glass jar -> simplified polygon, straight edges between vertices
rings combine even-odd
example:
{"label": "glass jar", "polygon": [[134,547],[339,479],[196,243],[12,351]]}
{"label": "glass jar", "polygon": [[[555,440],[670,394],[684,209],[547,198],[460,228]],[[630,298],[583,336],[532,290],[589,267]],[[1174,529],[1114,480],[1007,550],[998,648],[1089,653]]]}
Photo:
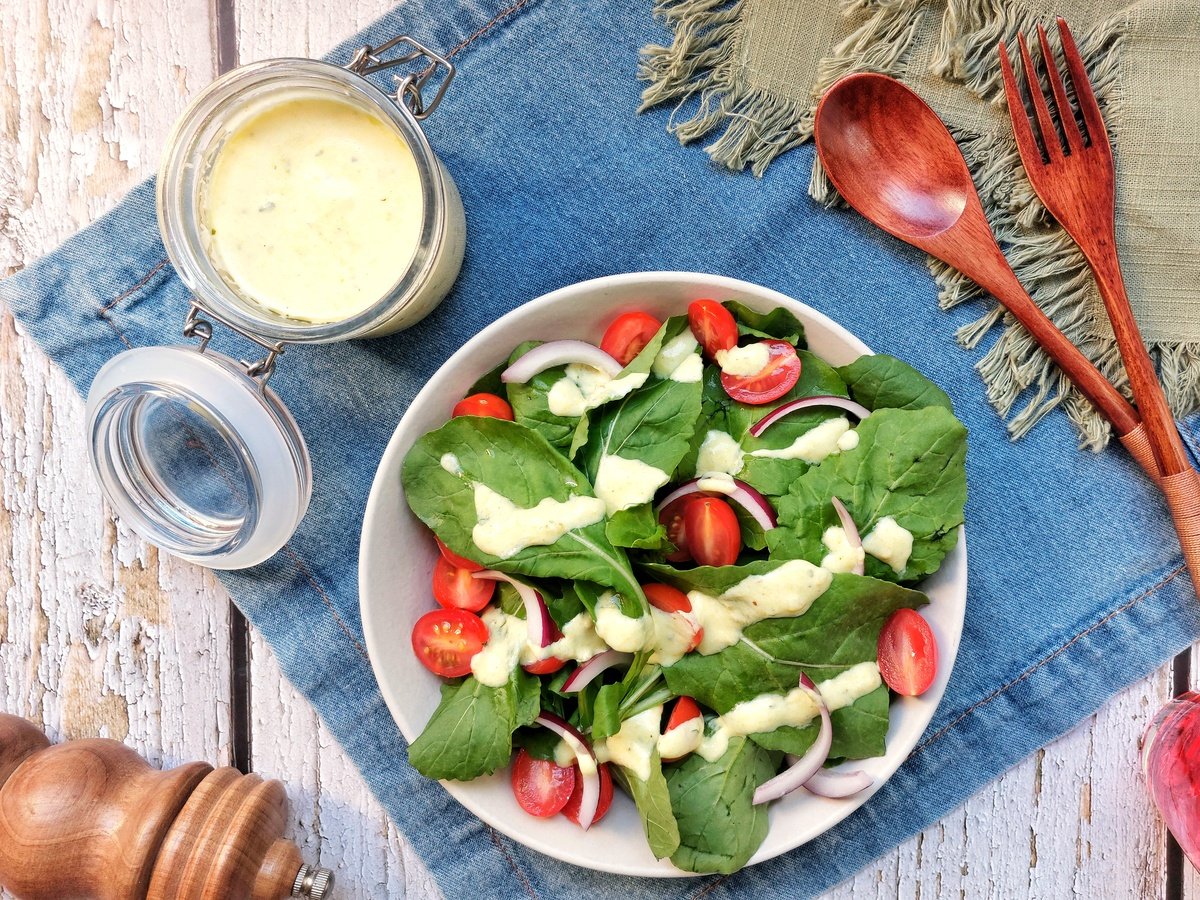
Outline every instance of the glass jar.
{"label": "glass jar", "polygon": [[[419,321],[441,301],[457,277],[466,243],[464,213],[457,187],[434,153],[419,123],[438,106],[455,72],[450,62],[403,35],[377,48],[363,47],[346,68],[310,59],[274,59],[242,66],[217,79],[191,103],[172,131],[157,182],[157,215],[168,256],[193,298],[182,332],[198,344],[132,349],[108,361],[91,384],[87,404],[91,462],[103,490],[121,519],[142,537],[168,551],[211,568],[243,568],[264,561],[285,545],[305,514],[311,493],[312,467],[299,427],[267,382],[287,344],[327,342],[392,334]],[[396,280],[376,300],[343,316],[314,321],[289,316],[257,301],[226,268],[213,248],[204,206],[215,162],[233,134],[261,111],[292,98],[335,100],[367,115],[411,149],[421,206],[412,255],[396,254]],[[263,348],[262,359],[239,362],[208,347],[215,325],[227,327]],[[391,97],[365,79],[369,74],[403,65],[411,66]],[[439,73],[441,79],[428,102],[422,93]],[[380,54],[399,46],[402,54],[386,61]]]}

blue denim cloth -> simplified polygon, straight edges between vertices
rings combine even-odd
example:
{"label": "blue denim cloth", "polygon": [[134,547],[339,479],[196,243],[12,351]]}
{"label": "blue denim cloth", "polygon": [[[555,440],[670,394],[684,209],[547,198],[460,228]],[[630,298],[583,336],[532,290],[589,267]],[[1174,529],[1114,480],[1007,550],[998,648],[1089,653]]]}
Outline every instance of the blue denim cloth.
{"label": "blue denim cloth", "polygon": [[[344,62],[354,47],[404,32],[442,50],[470,41],[455,58],[461,75],[427,126],[430,139],[461,188],[470,222],[467,256],[457,287],[441,307],[414,329],[385,340],[289,349],[273,381],[306,434],[315,469],[314,502],[288,548],[255,570],[221,574],[233,597],[274,648],[288,676],[318,709],[449,897],[793,897],[821,892],[940,817],[1001,772],[1089,715],[1111,694],[1157,667],[1200,634],[1197,604],[1160,499],[1118,447],[1096,457],[1076,450],[1073,428],[1054,415],[1020,444],[1011,444],[971,368],[977,355],[956,348],[951,335],[979,309],[938,312],[933,285],[920,255],[886,238],[851,213],[819,209],[806,195],[811,148],[787,154],[760,180],[715,169],[700,149],[682,148],[666,130],[667,110],[636,117],[638,48],[668,37],[644,4],[490,0],[411,1],[331,55]],[[971,585],[964,638],[949,690],[927,735],[890,783],[842,825],[797,851],[727,879],[643,881],[598,874],[551,860],[495,834],[405,763],[405,746],[379,694],[363,645],[356,590],[357,537],[372,474],[395,424],[427,377],[469,336],[505,312],[550,289],[597,275],[644,269],[703,270],[752,280],[805,300],[847,326],[875,348],[910,360],[947,389],[969,430]],[[153,188],[144,183],[111,213],[51,255],[0,285],[0,296],[83,392],[107,358],[129,347],[177,342],[188,297],[165,258],[155,224]]]}

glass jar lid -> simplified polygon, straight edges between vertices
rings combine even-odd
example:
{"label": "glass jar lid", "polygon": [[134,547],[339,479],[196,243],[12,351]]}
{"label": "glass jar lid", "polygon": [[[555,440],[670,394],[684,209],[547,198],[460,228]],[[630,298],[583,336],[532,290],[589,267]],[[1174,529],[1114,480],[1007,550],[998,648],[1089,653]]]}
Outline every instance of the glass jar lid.
{"label": "glass jar lid", "polygon": [[145,539],[185,559],[216,569],[246,568],[268,559],[287,542],[304,516],[311,494],[311,462],[299,427],[275,393],[237,361],[209,349],[175,346],[139,348],[124,352],[106,363],[93,381],[87,400],[90,461],[106,496],[122,520]]}

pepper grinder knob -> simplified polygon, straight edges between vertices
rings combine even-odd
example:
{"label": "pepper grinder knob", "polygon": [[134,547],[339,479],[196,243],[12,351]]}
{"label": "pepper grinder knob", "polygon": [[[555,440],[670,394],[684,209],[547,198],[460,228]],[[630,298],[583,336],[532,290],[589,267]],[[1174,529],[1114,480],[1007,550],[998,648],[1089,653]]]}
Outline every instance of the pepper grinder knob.
{"label": "pepper grinder knob", "polygon": [[331,897],[334,885],[334,876],[331,870],[304,864],[297,874],[292,890],[291,897],[296,898],[308,898],[308,900],[327,900]]}

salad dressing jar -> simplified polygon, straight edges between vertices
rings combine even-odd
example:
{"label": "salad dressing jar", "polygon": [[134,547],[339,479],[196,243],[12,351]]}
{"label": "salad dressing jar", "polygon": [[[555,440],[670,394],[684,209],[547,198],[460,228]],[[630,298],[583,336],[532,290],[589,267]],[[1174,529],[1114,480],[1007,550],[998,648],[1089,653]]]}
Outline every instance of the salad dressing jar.
{"label": "salad dressing jar", "polygon": [[[455,72],[451,62],[403,35],[377,48],[363,47],[346,68],[310,59],[274,59],[242,66],[217,79],[189,105],[169,139],[157,183],[157,210],[164,246],[180,278],[193,295],[182,333],[197,344],[132,349],[110,360],[95,377],[87,399],[90,458],[102,488],[118,514],[140,536],[174,554],[212,568],[243,568],[266,560],[286,543],[306,513],[312,486],[311,464],[299,426],[267,383],[288,343],[321,343],[392,334],[421,320],[444,298],[458,274],[465,246],[465,220],[458,190],[428,143],[420,123],[437,108]],[[242,363],[209,347],[216,326],[228,328],[262,348],[260,359]],[[367,80],[368,75],[402,65],[411,67],[390,97]],[[380,55],[397,47],[400,55],[386,60]]]}

